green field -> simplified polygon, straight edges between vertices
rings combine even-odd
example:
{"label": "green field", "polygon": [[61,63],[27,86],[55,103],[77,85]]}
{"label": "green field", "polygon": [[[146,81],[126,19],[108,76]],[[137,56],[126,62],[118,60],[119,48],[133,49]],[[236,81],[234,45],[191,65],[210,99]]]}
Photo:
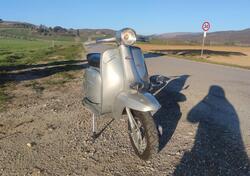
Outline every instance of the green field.
{"label": "green field", "polygon": [[17,39],[1,39],[0,37],[0,66],[8,66],[26,64],[33,64],[41,62],[46,62],[58,60],[69,60],[81,57],[81,56],[83,49],[81,43],[68,42],[64,41],[58,41],[36,40],[32,41]]}
{"label": "green field", "polygon": [[5,108],[5,104],[11,97],[7,93],[13,83],[15,84],[15,82],[11,82],[11,83],[4,81],[7,75],[13,71],[17,71],[21,68],[28,68],[27,66],[31,67],[41,63],[49,65],[50,63],[61,62],[67,61],[68,63],[74,60],[83,58],[84,49],[81,42],[77,43],[72,41],[54,40],[44,40],[38,39],[30,40],[14,38],[4,38],[0,38],[0,111]]}

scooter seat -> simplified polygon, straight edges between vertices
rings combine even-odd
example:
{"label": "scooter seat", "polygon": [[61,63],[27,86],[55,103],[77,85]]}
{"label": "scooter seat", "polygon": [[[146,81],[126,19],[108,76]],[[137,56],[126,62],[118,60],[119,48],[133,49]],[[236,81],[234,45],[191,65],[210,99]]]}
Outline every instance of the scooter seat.
{"label": "scooter seat", "polygon": [[91,53],[87,55],[87,60],[89,65],[95,67],[100,68],[100,63],[101,53]]}

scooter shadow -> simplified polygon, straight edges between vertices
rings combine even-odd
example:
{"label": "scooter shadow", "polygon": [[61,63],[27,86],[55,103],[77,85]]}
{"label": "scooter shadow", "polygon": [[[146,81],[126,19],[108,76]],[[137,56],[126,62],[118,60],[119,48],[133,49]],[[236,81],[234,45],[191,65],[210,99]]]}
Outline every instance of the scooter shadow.
{"label": "scooter shadow", "polygon": [[182,75],[176,77],[170,78],[166,78],[170,80],[166,87],[160,91],[157,95],[155,95],[157,99],[161,105],[161,107],[154,115],[154,120],[159,131],[159,151],[160,151],[164,148],[171,138],[173,134],[182,115],[179,104],[177,103],[181,102],[186,101],[186,97],[185,95],[181,93],[181,91],[188,88],[189,86],[184,87],[185,85],[186,80],[188,79],[189,75]]}

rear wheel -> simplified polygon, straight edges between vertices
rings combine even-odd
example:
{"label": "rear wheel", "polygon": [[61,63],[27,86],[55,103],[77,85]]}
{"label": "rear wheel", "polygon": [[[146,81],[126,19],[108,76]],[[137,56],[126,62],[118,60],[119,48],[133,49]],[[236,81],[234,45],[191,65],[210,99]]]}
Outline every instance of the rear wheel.
{"label": "rear wheel", "polygon": [[[141,159],[146,160],[150,159],[152,156],[158,152],[158,134],[154,121],[150,112],[143,112],[132,110],[128,110],[132,113],[129,114],[133,117],[132,124],[131,123],[131,119],[129,119],[128,123],[128,127],[129,137],[133,148],[135,152]],[[129,113],[128,111],[127,114]]]}

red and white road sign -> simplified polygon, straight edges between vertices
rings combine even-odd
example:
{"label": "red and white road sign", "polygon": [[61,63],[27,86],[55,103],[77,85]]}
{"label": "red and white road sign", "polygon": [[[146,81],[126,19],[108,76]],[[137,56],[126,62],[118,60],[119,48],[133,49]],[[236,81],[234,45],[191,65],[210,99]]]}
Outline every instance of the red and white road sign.
{"label": "red and white road sign", "polygon": [[204,32],[207,32],[210,28],[210,23],[209,22],[205,22],[202,24],[202,28]]}

